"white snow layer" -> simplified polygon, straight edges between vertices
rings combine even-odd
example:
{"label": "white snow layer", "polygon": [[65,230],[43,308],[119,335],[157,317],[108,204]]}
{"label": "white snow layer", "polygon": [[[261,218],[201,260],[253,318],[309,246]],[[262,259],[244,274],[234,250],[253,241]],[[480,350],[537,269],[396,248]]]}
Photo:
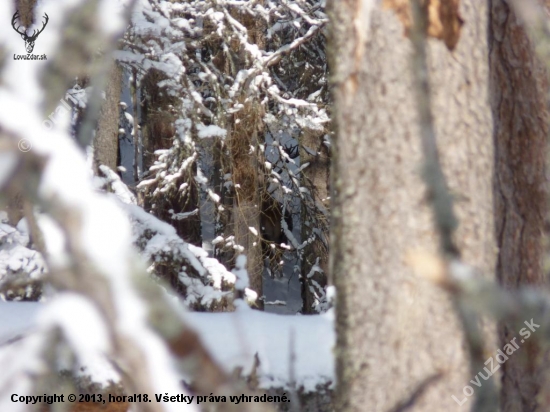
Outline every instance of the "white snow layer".
{"label": "white snow layer", "polygon": [[214,137],[218,137],[225,138],[227,133],[227,131],[215,125],[204,126],[202,125],[198,125],[198,137],[201,138]]}
{"label": "white snow layer", "polygon": [[[244,375],[249,375],[254,366],[254,355],[258,354],[259,364],[257,371],[261,388],[292,388],[291,376],[294,376],[296,388],[303,387],[306,392],[314,391],[317,385],[334,384],[334,359],[332,350],[335,343],[332,311],[322,315],[302,316],[289,316],[273,314],[252,310],[244,306],[235,312],[229,313],[205,313],[193,312],[185,314],[186,320],[199,334],[206,347],[222,367],[229,373],[240,367]],[[26,347],[18,338],[24,337],[23,342],[34,336],[33,331],[44,326],[44,320],[59,321],[67,326],[76,322],[81,322],[81,316],[87,304],[84,300],[72,302],[78,297],[71,295],[59,299],[56,305],[50,306],[32,302],[0,302],[0,359],[5,359],[8,353],[13,354],[16,343],[18,348],[18,358],[26,356],[20,352]],[[118,382],[117,373],[103,356],[104,339],[95,338],[90,342],[80,345],[79,363],[90,376],[93,381],[105,386],[111,381]],[[64,307],[62,320],[52,314],[53,306]],[[80,306],[82,310],[66,310],[71,302]],[[90,322],[96,316],[90,306],[88,310]],[[71,337],[81,342],[86,333],[83,333],[80,338],[74,335]],[[64,330],[80,330],[80,328],[72,329],[73,325]],[[291,362],[293,356],[295,361]]]}

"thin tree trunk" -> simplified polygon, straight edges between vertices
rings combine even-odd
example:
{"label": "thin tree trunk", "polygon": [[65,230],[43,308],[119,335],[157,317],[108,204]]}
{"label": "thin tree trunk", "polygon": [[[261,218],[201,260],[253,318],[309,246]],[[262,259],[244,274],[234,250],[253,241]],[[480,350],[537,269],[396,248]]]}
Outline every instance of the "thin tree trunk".
{"label": "thin tree trunk", "polygon": [[[231,173],[228,164],[226,150],[224,142],[218,139],[213,146],[214,173],[212,175],[212,183],[216,193],[220,194],[220,203],[215,213],[216,217],[215,226],[215,237],[221,236],[225,239],[231,234],[231,225],[234,203],[234,192],[225,186],[226,180],[225,175]],[[214,245],[214,257],[221,263],[227,267],[231,266],[234,257],[234,253],[222,243],[220,246]]]}
{"label": "thin tree trunk", "polygon": [[104,165],[115,171],[117,168],[117,156],[119,140],[118,136],[119,128],[119,107],[122,84],[122,69],[115,63],[110,70],[105,91],[105,99],[102,104],[98,121],[98,125],[93,144],[94,150],[94,169],[96,174],[99,174],[99,165]]}
{"label": "thin tree trunk", "polygon": [[[497,265],[497,277],[506,290],[528,285],[547,288],[548,282],[543,270],[543,230],[547,211],[545,165],[547,155],[548,123],[548,112],[547,101],[548,85],[546,71],[536,57],[534,47],[521,23],[504,0],[491,0],[491,51],[490,56],[492,101],[495,130],[495,214],[497,245],[499,249]],[[550,409],[548,366],[548,351],[543,349],[536,340],[529,340],[518,355],[510,358],[503,366],[502,411],[546,411]],[[502,345],[517,336],[518,328],[510,323],[503,323],[499,329]]]}
{"label": "thin tree trunk", "polygon": [[[260,238],[260,200],[259,193],[260,185],[258,159],[258,135],[262,129],[260,113],[257,111],[258,107],[252,103],[245,103],[243,108],[236,116],[230,142],[232,161],[232,174],[235,192],[233,211],[233,219],[235,242],[244,249],[236,252],[247,254],[247,267],[251,288],[258,293],[258,297],[263,296],[263,265]],[[259,300],[257,305],[263,309],[263,301]]]}
{"label": "thin tree trunk", "polygon": [[[263,264],[260,237],[260,192],[266,189],[264,182],[260,179],[259,156],[259,143],[264,141],[265,131],[263,121],[264,109],[256,96],[247,96],[248,89],[245,84],[242,99],[243,109],[235,114],[233,119],[230,143],[233,182],[235,186],[235,192],[233,214],[234,235],[236,243],[245,249],[238,253],[245,253],[247,257],[247,267],[251,289],[257,292],[259,297],[263,297]],[[261,49],[265,49],[265,36],[266,28],[264,19],[255,19],[247,14],[243,16],[235,12],[235,18],[242,20],[243,25],[247,28],[249,41],[255,44]],[[243,47],[235,43],[234,51],[238,57],[236,64],[239,69],[245,67],[244,63],[248,57]],[[263,310],[263,300],[257,300],[258,307]]]}
{"label": "thin tree trunk", "polygon": [[[301,173],[303,181],[302,185],[309,188],[309,210],[303,203],[302,212],[302,238],[314,240],[304,248],[301,267],[302,279],[302,296],[303,302],[302,313],[308,314],[316,313],[314,306],[318,299],[322,295],[327,284],[328,262],[328,234],[328,230],[329,209],[328,205],[329,191],[329,172],[330,166],[329,149],[323,144],[323,131],[319,132],[305,129],[300,142],[300,164],[310,163]],[[311,210],[314,205],[320,215],[310,216]]]}
{"label": "thin tree trunk", "polygon": [[[462,401],[464,387],[472,377],[463,332],[450,296],[430,282],[417,276],[406,263],[408,255],[438,254],[439,239],[434,227],[429,195],[421,175],[423,158],[411,68],[410,15],[394,1],[372,2],[331,0],[329,9],[332,25],[331,66],[334,88],[336,133],[334,160],[334,177],[333,231],[331,235],[331,267],[337,289],[337,347],[338,411],[388,411],[410,401],[406,411],[441,411],[459,409],[451,395]],[[477,0],[463,0],[458,14],[453,9],[448,23],[454,30],[437,32],[430,19],[428,56],[433,116],[440,160],[450,190],[456,198],[455,211],[460,223],[454,238],[463,259],[489,278],[494,275],[495,249],[492,185],[493,158],[492,123],[488,92],[487,5]],[[472,406],[474,398],[466,398],[465,409]]]}
{"label": "thin tree trunk", "polygon": [[139,131],[138,108],[138,97],[137,70],[133,68],[132,77],[132,92],[133,114],[133,138],[134,150],[133,173],[133,178],[136,185],[139,183],[139,175],[138,171],[139,165],[139,150],[140,146],[139,137]]}

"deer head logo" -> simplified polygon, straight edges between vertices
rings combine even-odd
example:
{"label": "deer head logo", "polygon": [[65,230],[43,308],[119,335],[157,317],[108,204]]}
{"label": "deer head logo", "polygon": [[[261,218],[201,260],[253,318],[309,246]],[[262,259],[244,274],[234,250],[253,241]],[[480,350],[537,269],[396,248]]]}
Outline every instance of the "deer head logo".
{"label": "deer head logo", "polygon": [[45,12],[44,16],[45,20],[43,23],[42,29],[38,30],[34,30],[32,35],[28,36],[26,33],[26,28],[20,32],[19,28],[22,26],[20,25],[16,27],[16,21],[20,16],[18,10],[14,15],[12,19],[12,26],[17,33],[19,33],[24,40],[27,53],[29,54],[33,52],[35,42],[38,36],[44,29],[49,21],[49,17]]}

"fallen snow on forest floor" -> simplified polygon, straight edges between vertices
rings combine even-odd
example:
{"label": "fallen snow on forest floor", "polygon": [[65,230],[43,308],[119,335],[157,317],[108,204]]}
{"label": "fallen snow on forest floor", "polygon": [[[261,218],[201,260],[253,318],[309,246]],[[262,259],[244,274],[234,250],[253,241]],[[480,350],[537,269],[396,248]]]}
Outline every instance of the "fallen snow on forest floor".
{"label": "fallen snow on forest floor", "polygon": [[[198,332],[206,346],[221,366],[230,373],[240,367],[244,376],[248,376],[254,368],[254,358],[256,353],[259,361],[256,372],[261,389],[302,387],[305,392],[315,391],[317,385],[331,385],[334,381],[334,362],[332,350],[335,342],[332,310],[323,315],[301,316],[286,316],[256,311],[245,307],[231,313],[204,313],[192,312],[186,313],[186,320]],[[30,302],[0,302],[0,360],[15,360],[20,356],[24,356],[18,348],[24,349],[20,339],[32,335],[38,321],[41,309],[45,304]],[[80,374],[90,376],[93,382],[106,386],[119,380],[117,372],[101,354],[90,353],[83,365],[79,365]]]}

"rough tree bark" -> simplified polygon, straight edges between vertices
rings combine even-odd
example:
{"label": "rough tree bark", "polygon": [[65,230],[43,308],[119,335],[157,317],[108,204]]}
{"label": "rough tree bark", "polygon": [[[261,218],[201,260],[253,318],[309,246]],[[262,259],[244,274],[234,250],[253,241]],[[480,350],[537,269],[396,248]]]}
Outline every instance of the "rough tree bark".
{"label": "rough tree bark", "polygon": [[[430,206],[430,197],[421,175],[423,161],[411,67],[410,16],[407,2],[385,0],[381,2],[345,1],[332,0],[328,6],[332,24],[331,63],[334,89],[336,133],[334,159],[334,192],[331,267],[337,289],[337,344],[338,410],[355,411],[388,411],[415,396],[406,411],[438,411],[459,409],[451,395],[463,399],[462,390],[471,378],[462,329],[449,296],[426,280],[414,275],[405,257],[420,250],[432,254],[438,253],[438,236],[435,232]],[[463,260],[490,277],[494,274],[496,256],[493,209],[493,158],[492,123],[488,92],[488,11],[486,1],[463,0],[458,8],[445,9],[448,13],[430,15],[428,47],[429,76],[432,93],[432,109],[440,159],[449,188],[455,199],[455,212],[460,222],[455,240]],[[419,391],[424,382],[435,379]]]}
{"label": "rough tree bark", "polygon": [[119,123],[119,107],[122,83],[122,69],[115,63],[110,70],[105,91],[105,99],[102,103],[96,132],[93,144],[94,152],[94,172],[99,175],[99,166],[103,165],[107,166],[115,172],[117,168],[117,158],[119,138],[118,139]]}
{"label": "rough tree bark", "polygon": [[[490,47],[491,90],[494,121],[495,155],[495,215],[497,244],[499,248],[497,264],[497,277],[505,289],[514,289],[527,285],[548,288],[547,278],[543,271],[543,230],[547,211],[545,165],[547,155],[548,123],[548,85],[546,71],[535,55],[534,45],[529,39],[525,29],[505,0],[491,0]],[[546,411],[550,408],[548,365],[548,351],[543,349],[536,340],[529,340],[518,355],[510,358],[503,366],[502,411]],[[505,344],[517,335],[517,327],[510,323],[503,323],[500,327],[501,344]]]}

